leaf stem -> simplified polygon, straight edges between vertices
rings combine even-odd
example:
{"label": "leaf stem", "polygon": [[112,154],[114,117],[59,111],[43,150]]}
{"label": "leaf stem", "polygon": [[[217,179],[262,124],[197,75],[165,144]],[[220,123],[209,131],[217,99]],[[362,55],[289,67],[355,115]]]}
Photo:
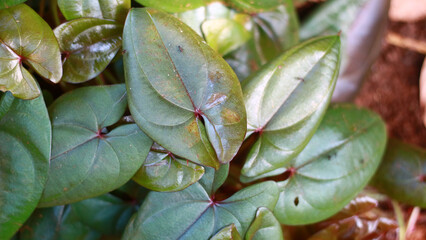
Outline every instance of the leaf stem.
{"label": "leaf stem", "polygon": [[58,0],[51,0],[50,3],[50,7],[51,13],[53,17],[55,27],[60,25],[60,21],[57,8],[58,8],[57,1]]}
{"label": "leaf stem", "polygon": [[402,209],[398,202],[394,200],[391,200],[392,206],[393,206],[396,217],[399,227],[399,240],[405,240],[406,230],[406,228],[403,213]]}
{"label": "leaf stem", "polygon": [[406,235],[407,239],[409,238],[410,234],[414,231],[416,223],[418,219],[420,212],[420,208],[416,206],[417,207],[414,207],[410,215],[407,225],[406,231]]}
{"label": "leaf stem", "polygon": [[386,40],[391,44],[396,46],[414,51],[415,51],[422,54],[426,54],[426,42],[410,38],[405,37],[392,32],[387,34]]}
{"label": "leaf stem", "polygon": [[117,84],[121,82],[118,80],[117,79],[108,69],[105,69],[102,74],[104,75],[107,81],[113,84]]}
{"label": "leaf stem", "polygon": [[46,0],[41,0],[39,4],[39,16],[43,18],[45,9],[45,4]]}

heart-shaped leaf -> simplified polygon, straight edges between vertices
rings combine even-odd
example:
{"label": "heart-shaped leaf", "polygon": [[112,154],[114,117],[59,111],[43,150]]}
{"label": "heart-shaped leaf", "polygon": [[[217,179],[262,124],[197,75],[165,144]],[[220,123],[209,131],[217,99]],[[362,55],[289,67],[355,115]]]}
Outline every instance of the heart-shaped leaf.
{"label": "heart-shaped leaf", "polygon": [[246,131],[246,117],[240,84],[232,70],[220,56],[213,50],[189,27],[168,14],[149,8],[131,10],[126,21],[123,38],[123,45],[125,50],[124,61],[130,110],[137,124],[155,141],[168,150],[188,160],[207,166],[218,168],[220,163],[226,163],[230,161],[239,149]]}
{"label": "heart-shaped leaf", "polygon": [[100,233],[107,235],[114,235],[118,236],[122,234],[129,219],[136,211],[136,206],[125,202],[119,198],[110,194],[106,194],[96,198],[87,199],[73,204],[71,205],[75,213],[78,217],[81,223]]}
{"label": "heart-shaped leaf", "polygon": [[329,217],[336,213],[352,200],[365,186],[369,181],[380,163],[386,144],[386,128],[385,124],[378,115],[367,110],[358,108],[352,105],[338,105],[330,107],[317,131],[303,151],[286,166],[288,179],[279,183],[281,193],[274,214],[281,223],[289,225],[307,224],[317,222]]}
{"label": "heart-shaped leaf", "polygon": [[245,238],[247,240],[262,240],[266,239],[271,240],[283,240],[283,234],[280,223],[278,221],[270,210],[264,207],[262,207],[257,210],[255,218],[247,231]]}
{"label": "heart-shaped leaf", "polygon": [[181,12],[189,10],[198,8],[204,5],[209,1],[207,0],[178,0],[180,1],[172,0],[164,0],[160,1],[156,0],[137,0],[135,1],[147,7],[151,7],[168,12]]}
{"label": "heart-shaped leaf", "polygon": [[251,222],[254,218],[256,210],[262,206],[272,209],[275,205],[277,198],[278,190],[275,182],[269,181],[250,186],[236,193],[228,199],[221,201],[215,200],[215,190],[225,180],[229,165],[224,165],[216,172],[210,168],[206,168],[206,173],[200,181],[181,191],[170,193],[165,193],[151,192],[146,199],[137,214],[129,223],[122,239],[208,239],[218,232],[220,229],[233,223],[241,234],[245,234]]}
{"label": "heart-shaped leaf", "polygon": [[1,0],[0,7],[0,9],[9,8],[15,5],[17,5],[26,1],[27,0]]}
{"label": "heart-shaped leaf", "polygon": [[256,13],[274,10],[276,8],[284,2],[284,0],[264,0],[260,1],[246,0],[227,0],[232,6],[244,12],[249,13]]}
{"label": "heart-shaped leaf", "polygon": [[22,100],[15,98],[9,93],[0,93],[0,200],[0,239],[9,239],[19,228],[31,214],[34,210],[41,196],[47,177],[49,165],[51,138],[51,127],[46,107],[41,96],[33,100]]}
{"label": "heart-shaped leaf", "polygon": [[106,128],[116,123],[122,116],[126,108],[126,93],[124,84],[119,85],[103,86],[80,88],[61,96],[49,107],[49,111],[53,129],[52,152],[48,181],[41,200],[39,206],[44,207],[65,204],[97,196],[116,189],[127,182],[141,166],[149,151],[152,141],[134,124],[123,125],[115,128],[108,133]]}
{"label": "heart-shaped leaf", "polygon": [[59,42],[60,50],[64,56],[63,65],[63,76],[61,80],[72,83],[80,83],[92,79],[101,73],[108,65],[121,47],[121,38],[123,26],[111,20],[107,20],[92,18],[80,18],[63,24],[57,27],[54,32]]}
{"label": "heart-shaped leaf", "polygon": [[38,14],[25,4],[21,4],[16,6],[0,10],[0,91],[11,91],[15,97],[26,99],[33,99],[40,95],[40,90],[33,76],[23,67],[23,63],[25,63],[36,71],[40,75],[56,83],[60,80],[62,75],[61,58],[58,43],[50,27]]}
{"label": "heart-shaped leaf", "polygon": [[392,198],[404,203],[425,208],[426,208],[426,150],[412,145],[403,143],[392,138],[389,142],[384,158],[372,182],[374,186]]}
{"label": "heart-shaped leaf", "polygon": [[250,16],[243,14],[237,14],[234,19],[221,18],[208,20],[204,21],[201,26],[202,31],[207,42],[212,48],[220,54],[224,55],[236,49],[242,45],[250,39],[251,35],[249,31],[245,28],[245,24],[250,21]]}
{"label": "heart-shaped leaf", "polygon": [[204,175],[204,167],[191,163],[190,163],[178,158],[171,153],[160,146],[154,144],[147,158],[142,166],[133,177],[132,179],[144,187],[156,191],[179,191],[198,181]]}
{"label": "heart-shaped leaf", "polygon": [[242,239],[236,228],[235,224],[230,224],[230,225],[223,228],[211,238],[209,239],[212,240],[240,240]]}
{"label": "heart-shaped leaf", "polygon": [[342,62],[340,74],[333,97],[333,101],[346,102],[353,100],[361,86],[362,82],[374,61],[379,55],[383,39],[387,31],[386,26],[390,1],[376,0],[330,0],[323,4],[307,17],[301,26],[300,35],[302,39],[308,39],[315,36],[341,33],[342,47]]}
{"label": "heart-shaped leaf", "polygon": [[294,47],[272,62],[266,65],[261,70],[242,82],[247,112],[248,129],[246,137],[256,133],[260,135],[248,154],[247,159],[242,171],[242,181],[249,181],[263,177],[280,174],[285,171],[285,167],[290,160],[300,152],[309,141],[319,124],[325,112],[330,100],[335,84],[339,70],[339,57],[340,42],[338,36],[329,36],[311,40]]}
{"label": "heart-shaped leaf", "polygon": [[88,1],[86,0],[58,0],[58,5],[62,13],[67,20],[73,20],[79,18],[87,17],[105,19],[115,20],[119,22],[124,22],[128,11],[130,9],[131,1],[129,0],[92,0]]}
{"label": "heart-shaped leaf", "polygon": [[82,223],[73,209],[72,205],[68,205],[64,206],[59,206],[51,208],[46,208],[36,209],[30,218],[20,230],[19,236],[18,240],[36,240],[40,239],[47,240],[97,240],[101,238],[101,233],[95,231],[88,226]]}

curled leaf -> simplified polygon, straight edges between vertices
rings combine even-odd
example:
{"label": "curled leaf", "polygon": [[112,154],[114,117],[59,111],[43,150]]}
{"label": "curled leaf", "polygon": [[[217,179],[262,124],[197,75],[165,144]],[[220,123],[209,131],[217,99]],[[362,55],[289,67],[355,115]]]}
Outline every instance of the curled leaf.
{"label": "curled leaf", "polygon": [[11,91],[15,97],[26,99],[33,99],[40,95],[40,90],[34,78],[23,65],[24,62],[41,76],[50,80],[55,83],[59,82],[62,76],[61,58],[58,43],[49,25],[33,10],[25,4],[21,4],[16,6],[0,10],[0,91]]}
{"label": "curled leaf", "polygon": [[247,231],[245,238],[247,240],[261,240],[265,239],[272,240],[283,240],[283,234],[280,223],[278,221],[270,210],[264,207],[260,207],[256,212],[256,216],[252,223]]}
{"label": "curled leaf", "polygon": [[235,226],[235,224],[232,224],[223,228],[217,233],[212,237],[211,236],[210,240],[240,240],[242,239]]}
{"label": "curled leaf", "polygon": [[179,191],[191,185],[199,180],[204,175],[204,168],[195,164],[187,162],[175,156],[171,153],[157,145],[154,149],[152,148],[142,166],[133,177],[132,179],[144,187],[156,191]]}

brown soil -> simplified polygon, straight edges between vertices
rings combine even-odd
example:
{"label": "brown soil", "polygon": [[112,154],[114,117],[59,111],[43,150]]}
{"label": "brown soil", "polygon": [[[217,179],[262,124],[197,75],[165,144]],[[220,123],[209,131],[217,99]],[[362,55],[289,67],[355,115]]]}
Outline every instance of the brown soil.
{"label": "brown soil", "polygon": [[[370,75],[364,84],[356,100],[356,104],[370,108],[380,114],[387,123],[389,135],[409,143],[415,144],[419,146],[426,147],[426,127],[423,125],[419,100],[419,78],[421,69],[425,56],[419,53],[398,47],[385,43],[381,54],[373,66]],[[425,20],[412,23],[390,22],[389,27],[389,31],[400,35],[406,37],[418,40],[426,41],[426,18]]]}
{"label": "brown soil", "polygon": [[[421,114],[422,114],[419,101],[419,80],[421,69],[425,56],[419,53],[385,43],[380,56],[376,61],[358,96],[355,100],[356,104],[370,108],[380,114],[387,124],[389,135],[407,142],[426,148],[426,128],[423,124]],[[426,42],[426,19],[415,23],[390,22],[389,27],[389,32],[397,33],[402,36]],[[413,232],[410,235],[409,240],[422,240],[426,239],[426,212],[422,211]]]}

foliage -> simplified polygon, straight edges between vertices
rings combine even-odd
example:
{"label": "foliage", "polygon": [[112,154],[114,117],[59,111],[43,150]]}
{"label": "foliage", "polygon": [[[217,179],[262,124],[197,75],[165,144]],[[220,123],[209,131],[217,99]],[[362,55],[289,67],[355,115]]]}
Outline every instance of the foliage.
{"label": "foliage", "polygon": [[[387,139],[385,124],[377,114],[351,104],[330,104],[335,87],[339,84],[340,65],[347,66],[370,58],[370,54],[354,60],[349,52],[353,35],[333,31],[340,26],[352,27],[358,12],[373,9],[376,0],[350,0],[346,8],[337,0],[323,5],[302,23],[300,43],[298,17],[292,0],[229,0],[221,2],[202,0],[164,1],[142,0],[101,0],[87,1],[77,0],[27,1],[33,8],[21,1],[0,0],[0,239],[200,239],[286,239],[288,225],[310,228],[310,239],[335,239],[352,231],[357,238],[394,232],[396,225],[386,218],[367,219],[378,203],[356,199],[373,177],[372,184],[390,197],[409,204],[425,207],[425,184],[424,151],[391,140],[383,162]],[[364,51],[381,37],[373,34],[360,50]],[[375,27],[382,29],[381,18],[367,20]],[[311,26],[319,19],[326,19],[319,25]]]}

